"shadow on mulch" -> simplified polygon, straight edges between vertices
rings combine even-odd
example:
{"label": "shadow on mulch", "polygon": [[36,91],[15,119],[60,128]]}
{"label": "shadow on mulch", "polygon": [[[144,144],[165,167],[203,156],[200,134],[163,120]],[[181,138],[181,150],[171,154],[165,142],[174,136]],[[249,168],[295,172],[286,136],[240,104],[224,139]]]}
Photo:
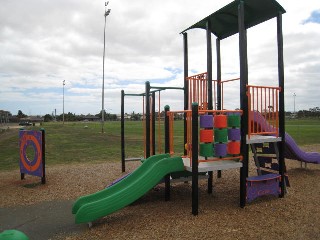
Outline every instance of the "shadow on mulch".
{"label": "shadow on mulch", "polygon": [[23,206],[4,208],[0,208],[0,232],[9,229],[15,229],[24,232],[29,238],[34,240],[53,239],[58,238],[64,235],[71,235],[83,232],[88,227],[85,225],[76,225],[74,216],[71,212],[73,201],[50,201],[28,206]]}

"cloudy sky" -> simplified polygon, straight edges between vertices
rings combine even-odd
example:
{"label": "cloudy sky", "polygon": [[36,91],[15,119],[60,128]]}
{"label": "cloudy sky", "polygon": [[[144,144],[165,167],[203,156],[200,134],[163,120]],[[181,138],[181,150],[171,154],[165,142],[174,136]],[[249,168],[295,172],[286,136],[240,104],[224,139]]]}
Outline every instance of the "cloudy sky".
{"label": "cloudy sky", "polygon": [[[57,114],[61,114],[63,107],[63,81],[64,79],[65,112],[80,114],[96,114],[101,110],[102,94],[103,40],[105,0],[30,0],[26,1],[2,0],[0,11],[0,110],[7,110],[14,114],[21,110],[28,115],[38,115],[51,114],[56,108]],[[107,112],[120,113],[120,92],[122,88],[127,93],[143,93],[145,81],[150,81],[153,86],[174,86],[181,87],[183,83],[183,56],[181,31],[227,4],[230,0],[211,1],[169,0],[110,0],[108,7],[112,11],[107,18],[106,31],[105,84],[105,108]],[[318,1],[280,0],[278,2],[288,11],[283,16],[284,55],[285,71],[285,103],[287,111],[294,111],[294,92],[296,111],[320,106],[319,94],[320,68],[320,6]],[[248,30],[248,49],[249,83],[263,85],[268,82],[273,86],[277,85],[277,61],[276,20],[274,19]],[[189,66],[190,74],[206,72],[206,44],[205,31],[200,29],[188,30],[189,50]],[[222,78],[227,79],[239,77],[239,64],[238,35],[221,41],[222,67]],[[161,108],[168,103],[174,109],[183,109],[183,95],[181,91],[170,90],[161,93]],[[230,83],[225,89],[225,105],[229,108],[239,107],[239,83]],[[142,97],[126,97],[125,112],[142,112]],[[213,52],[213,77],[216,73],[215,52]],[[213,35],[212,48],[215,49],[215,39]]]}

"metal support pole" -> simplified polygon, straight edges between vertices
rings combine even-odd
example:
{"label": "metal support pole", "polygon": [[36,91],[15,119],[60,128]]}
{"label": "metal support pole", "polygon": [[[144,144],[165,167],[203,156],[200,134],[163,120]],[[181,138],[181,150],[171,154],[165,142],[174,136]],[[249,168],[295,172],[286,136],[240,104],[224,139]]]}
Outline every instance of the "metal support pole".
{"label": "metal support pole", "polygon": [[102,130],[101,128],[102,133],[104,133],[104,120],[105,122],[104,115],[105,111],[104,110],[104,80],[105,64],[105,38],[106,22],[106,18],[110,13],[111,9],[106,10],[106,6],[107,6],[109,2],[105,3],[105,11],[104,18],[105,16],[104,27],[104,41],[103,58],[103,74],[102,91],[102,108],[101,112],[102,116],[101,123]]}
{"label": "metal support pole", "polygon": [[244,207],[246,203],[246,179],[248,176],[248,167],[249,149],[246,143],[246,137],[248,133],[248,99],[246,93],[246,87],[248,83],[248,76],[247,53],[247,39],[245,26],[244,21],[244,2],[240,0],[238,7],[238,16],[239,38],[239,45],[240,67],[240,105],[243,112],[241,119],[241,152],[243,156],[242,164],[243,164],[240,170],[240,206]]}
{"label": "metal support pole", "polygon": [[296,111],[295,108],[296,110],[295,105],[295,101],[296,93],[293,94],[294,102],[294,118],[296,115]]}
{"label": "metal support pole", "polygon": [[[189,102],[188,103],[189,95],[189,87],[187,77],[188,79],[188,42],[187,33],[183,33],[183,41],[184,59],[184,110],[188,110],[188,106]],[[184,143],[188,142],[187,141],[187,115],[188,114],[184,113]],[[188,154],[187,153],[187,151],[185,148],[184,150],[184,155]]]}
{"label": "metal support pole", "polygon": [[[152,147],[152,155],[155,155],[156,149],[155,143],[156,143],[155,139],[156,139],[155,135],[156,135],[155,131],[156,127],[155,123],[156,118],[155,109],[155,92],[152,92],[151,97],[152,95],[152,111],[151,115],[152,119],[151,117],[152,127],[152,137],[151,141]],[[159,110],[160,112],[160,109]]]}
{"label": "metal support pole", "polygon": [[[170,111],[170,108],[167,104],[164,108],[165,112],[165,153],[170,153],[169,136],[170,129],[169,128],[169,117],[167,114],[168,111]],[[170,174],[167,174],[165,178],[165,201],[169,201],[170,199]]]}
{"label": "metal support pole", "polygon": [[64,119],[65,121],[64,114],[64,92],[65,80],[63,80],[63,126],[64,124]]}
{"label": "metal support pole", "polygon": [[[212,97],[213,99],[212,92],[212,52],[211,29],[211,25],[210,21],[207,21],[206,26],[206,30],[207,50],[207,82],[208,90],[207,94],[208,108],[209,110],[213,110]],[[208,173],[208,187],[207,191],[210,195],[212,193],[213,181],[213,173],[214,172],[210,171]]]}
{"label": "metal support pole", "polygon": [[122,172],[125,172],[125,149],[124,128],[124,99],[125,93],[124,95],[124,90],[121,90],[121,156],[122,168]]}
{"label": "metal support pole", "polygon": [[42,137],[42,168],[43,174],[41,178],[41,183],[44,184],[46,183],[46,173],[45,166],[46,164],[45,151],[46,153],[45,149],[46,143],[45,134],[45,130],[46,129],[42,128],[40,130],[42,134],[41,133]]}
{"label": "metal support pole", "polygon": [[198,215],[199,196],[198,181],[198,103],[192,103],[192,214],[194,215]]}
{"label": "metal support pole", "polygon": [[221,90],[221,56],[220,39],[217,38],[216,41],[217,60],[217,93],[217,103],[214,104],[217,104],[217,109],[220,110],[222,109],[222,105]]}
{"label": "metal support pole", "polygon": [[284,113],[285,115],[284,93],[284,74],[283,51],[283,46],[282,23],[282,15],[279,11],[279,13],[277,17],[277,31],[278,53],[278,68],[279,86],[281,90],[279,94],[279,133],[282,140],[279,144],[279,173],[281,176],[281,192],[280,197],[284,197],[285,189],[285,177],[284,173],[285,169],[284,155],[285,143],[285,118]]}
{"label": "metal support pole", "polygon": [[146,158],[150,157],[150,83],[148,80],[145,84],[145,103],[146,101],[145,110],[145,123],[146,143],[146,147],[145,145],[146,152],[145,154]]}
{"label": "metal support pole", "polygon": [[[222,105],[221,88],[221,52],[220,43],[220,39],[217,38],[216,40],[216,44],[217,60],[217,86],[216,90],[217,102],[215,103],[218,110],[222,110]],[[220,178],[221,178],[222,174],[221,170],[218,170],[217,173],[217,177]]]}

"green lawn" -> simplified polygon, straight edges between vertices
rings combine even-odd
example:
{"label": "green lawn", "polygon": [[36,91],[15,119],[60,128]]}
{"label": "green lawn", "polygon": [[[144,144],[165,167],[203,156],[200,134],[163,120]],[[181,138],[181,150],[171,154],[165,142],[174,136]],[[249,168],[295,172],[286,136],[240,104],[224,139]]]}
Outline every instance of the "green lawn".
{"label": "green lawn", "polygon": [[[80,162],[86,162],[88,163],[110,161],[118,161],[120,166],[121,153],[120,130],[120,122],[105,122],[105,133],[101,134],[101,124],[89,122],[88,123],[80,122],[65,123],[63,126],[61,122],[44,123],[42,127],[46,129],[46,163],[49,165],[64,163],[70,164]],[[320,120],[299,120],[295,119],[286,121],[286,130],[296,141],[299,145],[320,144]],[[9,170],[18,168],[19,158],[19,148],[18,129],[11,129],[0,132],[0,170]],[[144,153],[143,144],[143,127],[142,122],[129,121],[125,123],[126,157],[143,157]],[[182,154],[184,145],[183,142],[183,121],[176,121],[174,125],[175,153]],[[162,149],[164,149],[163,130],[163,126],[161,123],[161,143]],[[158,147],[158,124],[156,124],[156,144]],[[39,129],[38,126],[33,128]],[[28,155],[33,153],[27,153]]]}
{"label": "green lawn", "polygon": [[320,119],[292,119],[286,121],[285,129],[287,133],[291,135],[298,145],[303,146],[301,145],[319,144],[320,142]]}

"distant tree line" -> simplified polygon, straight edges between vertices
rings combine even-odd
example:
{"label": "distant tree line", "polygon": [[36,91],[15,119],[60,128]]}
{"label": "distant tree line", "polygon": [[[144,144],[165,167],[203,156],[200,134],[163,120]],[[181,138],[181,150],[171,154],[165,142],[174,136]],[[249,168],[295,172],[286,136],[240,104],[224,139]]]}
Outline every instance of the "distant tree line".
{"label": "distant tree line", "polygon": [[[75,121],[81,121],[85,120],[94,121],[101,121],[102,117],[102,111],[100,111],[100,113],[93,115],[90,114],[84,115],[83,114],[77,115],[74,113],[69,112],[64,114],[64,121],[70,122]],[[45,114],[47,115],[44,115],[44,120],[45,122],[54,121],[63,121],[63,114],[62,114],[55,116],[49,114]],[[117,120],[117,115],[115,114],[107,113],[105,110],[104,113],[104,120],[107,121],[113,121]]]}
{"label": "distant tree line", "polygon": [[313,108],[309,108],[309,110],[300,110],[295,113],[293,112],[286,112],[286,116],[294,116],[296,118],[320,118],[320,109],[319,107],[315,107]]}
{"label": "distant tree line", "polygon": [[[285,116],[289,118],[320,118],[320,107],[314,107],[307,110],[300,110],[294,113],[290,111],[285,112]],[[102,117],[102,111],[98,112],[100,113],[94,115],[90,114],[84,115],[82,114],[78,115],[74,113],[70,112],[64,114],[64,120],[68,122],[77,121],[89,120],[90,121],[101,121]],[[16,115],[12,115],[9,111],[8,113],[9,121],[12,122],[19,122],[22,118],[27,118],[30,116],[24,114],[20,109]],[[125,113],[125,120],[137,121],[141,121],[143,119],[143,115],[140,113],[135,113],[134,110],[131,114]],[[42,117],[44,122],[57,121],[63,121],[63,114],[55,116],[52,114],[46,114]],[[117,114],[106,113],[108,112],[104,111],[104,117],[105,121],[114,121],[118,120]],[[183,114],[175,113],[174,117],[176,121],[183,119]],[[165,116],[165,112],[163,110],[160,114],[160,120],[163,120]],[[156,120],[159,116],[158,113],[156,113]],[[36,116],[39,118],[42,116]]]}

